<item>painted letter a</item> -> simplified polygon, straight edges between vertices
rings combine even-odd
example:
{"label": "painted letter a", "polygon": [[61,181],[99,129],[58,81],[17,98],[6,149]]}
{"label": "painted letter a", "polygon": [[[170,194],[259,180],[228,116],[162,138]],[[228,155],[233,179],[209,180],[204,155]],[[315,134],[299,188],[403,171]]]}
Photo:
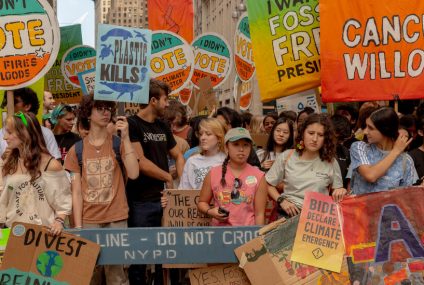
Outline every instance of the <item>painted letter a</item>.
{"label": "painted letter a", "polygon": [[376,253],[375,258],[375,262],[382,262],[390,260],[391,246],[392,242],[403,242],[403,243],[410,254],[413,258],[424,257],[424,249],[415,231],[398,206],[393,204],[384,206],[382,210],[380,219]]}

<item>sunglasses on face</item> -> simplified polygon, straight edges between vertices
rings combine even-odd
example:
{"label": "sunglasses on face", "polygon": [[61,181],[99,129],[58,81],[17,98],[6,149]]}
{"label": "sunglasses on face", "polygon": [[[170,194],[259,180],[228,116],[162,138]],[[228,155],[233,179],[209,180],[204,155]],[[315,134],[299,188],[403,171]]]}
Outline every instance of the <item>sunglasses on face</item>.
{"label": "sunglasses on face", "polygon": [[20,118],[23,124],[24,124],[27,128],[28,124],[27,120],[23,112],[20,111],[20,112],[15,113],[14,116]]}
{"label": "sunglasses on face", "polygon": [[239,189],[241,188],[242,184],[241,180],[239,178],[235,178],[234,181],[233,188],[231,194],[231,199],[238,199],[240,195]]}
{"label": "sunglasses on face", "polygon": [[104,106],[99,106],[95,108],[97,109],[96,110],[100,113],[106,113],[104,112],[109,111],[111,114],[112,110],[112,107]]}

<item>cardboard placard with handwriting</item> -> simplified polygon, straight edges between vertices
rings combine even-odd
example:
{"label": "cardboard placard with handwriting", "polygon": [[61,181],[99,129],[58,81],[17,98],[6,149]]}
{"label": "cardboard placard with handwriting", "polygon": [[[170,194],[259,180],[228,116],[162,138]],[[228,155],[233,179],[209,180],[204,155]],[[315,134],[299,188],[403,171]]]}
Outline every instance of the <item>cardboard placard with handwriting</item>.
{"label": "cardboard placard with handwriting", "polygon": [[205,226],[209,226],[211,221],[210,217],[198,211],[197,206],[198,201],[200,193],[200,190],[167,190],[166,194],[168,198],[168,202],[167,206],[164,210],[163,221],[163,226],[168,227],[182,227]]}
{"label": "cardboard placard with handwriting", "polygon": [[249,285],[251,284],[243,270],[239,268],[237,264],[225,264],[223,265],[212,266],[208,267],[194,270],[190,270],[189,274],[190,280],[191,285],[235,285],[233,284],[242,285]]}
{"label": "cardboard placard with handwriting", "polygon": [[0,271],[0,280],[8,284],[7,282],[18,284],[16,280],[19,280],[20,284],[61,284],[80,285],[89,284],[91,279],[92,275],[100,249],[99,245],[90,241],[65,232],[58,236],[51,236],[47,228],[41,226],[23,223],[14,223],[11,229],[10,236],[3,259],[2,271]]}

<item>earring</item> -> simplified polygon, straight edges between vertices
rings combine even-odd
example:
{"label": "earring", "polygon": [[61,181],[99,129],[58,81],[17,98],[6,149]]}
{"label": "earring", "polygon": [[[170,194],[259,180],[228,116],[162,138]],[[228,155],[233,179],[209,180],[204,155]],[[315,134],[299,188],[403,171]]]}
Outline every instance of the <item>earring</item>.
{"label": "earring", "polygon": [[297,149],[301,150],[304,149],[304,143],[302,139],[297,145],[296,144]]}

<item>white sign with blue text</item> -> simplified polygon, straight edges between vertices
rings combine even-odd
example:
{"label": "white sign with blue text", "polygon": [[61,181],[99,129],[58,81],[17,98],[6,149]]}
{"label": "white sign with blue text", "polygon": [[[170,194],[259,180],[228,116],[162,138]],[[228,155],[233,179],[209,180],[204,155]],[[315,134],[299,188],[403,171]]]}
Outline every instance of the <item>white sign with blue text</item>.
{"label": "white sign with blue text", "polygon": [[98,26],[96,72],[96,79],[94,97],[97,100],[101,100],[138,103],[147,104],[149,96],[149,81],[151,50],[152,35],[150,30],[101,24]]}

